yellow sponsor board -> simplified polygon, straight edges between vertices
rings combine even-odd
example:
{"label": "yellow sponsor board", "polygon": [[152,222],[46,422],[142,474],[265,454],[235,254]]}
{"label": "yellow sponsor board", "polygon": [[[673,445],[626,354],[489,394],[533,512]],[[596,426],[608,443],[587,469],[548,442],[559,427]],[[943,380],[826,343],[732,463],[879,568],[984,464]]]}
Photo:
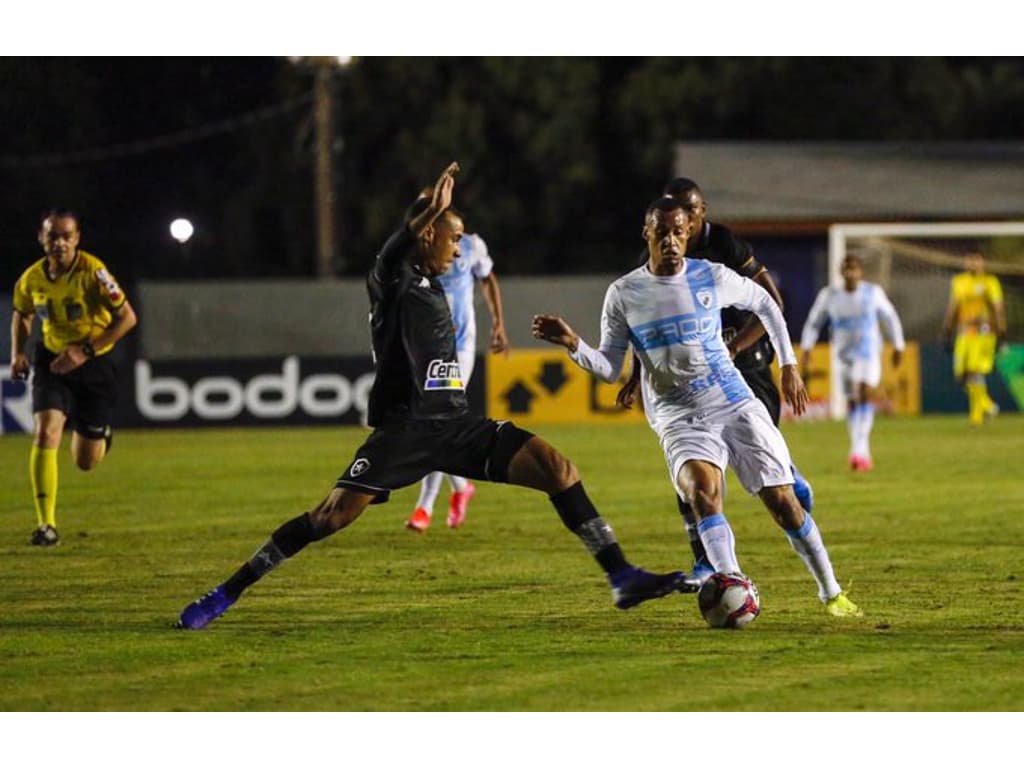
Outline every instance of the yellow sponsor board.
{"label": "yellow sponsor board", "polygon": [[[616,405],[615,396],[627,377],[629,365],[618,383],[607,384],[579,368],[559,347],[551,350],[512,350],[508,356],[490,355],[486,357],[487,416],[499,420],[510,419],[523,424],[564,423],[627,423],[645,421],[639,405],[625,411]],[[908,342],[900,369],[893,369],[891,362],[891,346],[884,347],[882,379],[875,400],[880,411],[897,414],[919,414],[921,409],[920,368],[919,348],[916,342]],[[818,344],[812,351],[809,369],[804,372],[811,402],[806,418],[827,418],[831,386],[831,361],[828,344]],[[793,416],[787,406],[783,405],[784,418]],[[777,363],[773,368],[778,383]]]}
{"label": "yellow sponsor board", "polygon": [[512,350],[507,359],[500,355],[488,355],[486,359],[487,416],[497,420],[510,419],[522,424],[559,423],[623,423],[644,421],[643,413],[637,405],[629,411],[616,406],[615,399],[621,383],[607,384],[579,368],[561,347],[550,350]]}
{"label": "yellow sponsor board", "polygon": [[[874,399],[877,408],[882,412],[905,415],[916,415],[921,413],[920,360],[919,349],[917,342],[907,342],[900,368],[894,369],[892,365],[892,346],[886,343],[883,353],[882,378]],[[812,351],[808,370],[802,371],[811,401],[806,417],[811,418],[828,418],[831,389],[831,357],[829,344],[817,344]],[[773,366],[776,382],[778,382],[778,364]],[[784,416],[792,416],[788,406],[784,406]],[[797,354],[799,359],[802,354],[799,349]]]}

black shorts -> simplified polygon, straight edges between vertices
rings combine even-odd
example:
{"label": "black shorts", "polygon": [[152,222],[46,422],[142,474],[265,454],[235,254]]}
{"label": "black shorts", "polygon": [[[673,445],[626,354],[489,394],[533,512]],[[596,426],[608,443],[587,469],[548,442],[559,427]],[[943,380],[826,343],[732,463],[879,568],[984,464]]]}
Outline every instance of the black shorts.
{"label": "black shorts", "polygon": [[772,377],[772,373],[769,367],[748,370],[741,370],[741,374],[752,390],[754,394],[765,406],[774,424],[778,426],[780,420],[781,410],[780,395]]}
{"label": "black shorts", "polygon": [[417,482],[434,470],[467,478],[506,483],[509,461],[533,435],[508,421],[499,422],[474,415],[469,415],[450,420],[408,420],[386,424],[376,429],[356,452],[353,461],[338,480],[336,486],[377,495],[372,503],[386,503],[391,491]]}
{"label": "black shorts", "polygon": [[32,389],[33,413],[53,409],[64,413],[75,432],[89,439],[103,439],[113,418],[116,401],[116,366],[107,354],[89,359],[82,365],[66,374],[54,374],[48,366],[57,356],[40,343],[36,345],[33,362],[34,370]]}

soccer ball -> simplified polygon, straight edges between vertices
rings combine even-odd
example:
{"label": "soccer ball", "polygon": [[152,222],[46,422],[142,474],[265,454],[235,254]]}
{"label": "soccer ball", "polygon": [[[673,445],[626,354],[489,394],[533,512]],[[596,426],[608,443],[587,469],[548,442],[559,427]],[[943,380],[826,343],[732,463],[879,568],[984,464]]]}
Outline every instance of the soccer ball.
{"label": "soccer ball", "polygon": [[760,604],[758,591],[754,583],[742,574],[716,572],[709,577],[700,588],[698,595],[698,606],[706,622],[713,628],[722,628],[739,629],[751,623],[760,614]]}

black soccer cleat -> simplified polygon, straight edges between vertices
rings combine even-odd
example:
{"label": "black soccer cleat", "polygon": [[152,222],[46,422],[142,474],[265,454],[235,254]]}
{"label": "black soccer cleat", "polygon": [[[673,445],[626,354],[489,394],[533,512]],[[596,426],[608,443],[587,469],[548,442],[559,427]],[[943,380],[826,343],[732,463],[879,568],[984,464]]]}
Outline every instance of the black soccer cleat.
{"label": "black soccer cleat", "polygon": [[55,546],[60,543],[60,538],[56,529],[48,524],[44,524],[36,529],[31,536],[30,543],[35,546],[40,546],[44,547]]}
{"label": "black soccer cleat", "polygon": [[665,574],[652,573],[639,568],[630,566],[610,576],[614,605],[620,609],[628,609],[648,600],[659,598],[674,592],[695,592],[700,586],[684,572],[676,571]]}

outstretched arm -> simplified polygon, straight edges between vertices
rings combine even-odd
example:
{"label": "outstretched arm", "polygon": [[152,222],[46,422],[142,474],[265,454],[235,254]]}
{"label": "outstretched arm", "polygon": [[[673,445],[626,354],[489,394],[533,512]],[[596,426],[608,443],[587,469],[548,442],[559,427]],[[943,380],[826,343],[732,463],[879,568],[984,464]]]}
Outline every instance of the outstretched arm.
{"label": "outstretched arm", "polygon": [[385,283],[393,280],[402,260],[408,252],[409,244],[419,238],[426,230],[451,204],[454,185],[454,176],[459,170],[458,162],[452,162],[442,173],[434,185],[428,203],[419,211],[420,197],[413,205],[413,210],[419,210],[403,227],[389,238],[378,255],[372,274],[377,281]]}
{"label": "outstretched arm", "polygon": [[[753,314],[743,325],[731,342],[727,345],[731,356],[734,357],[756,343],[765,334],[765,328],[757,316]],[[766,290],[779,307],[783,309],[784,305],[781,295],[767,268],[761,266],[759,270],[751,279]]]}
{"label": "outstretched arm", "polygon": [[620,374],[624,363],[626,349],[608,349],[603,346],[599,349],[592,348],[576,333],[562,317],[555,315],[537,315],[533,317],[532,330],[532,337],[565,347],[569,351],[570,357],[577,365],[610,383],[616,380]]}
{"label": "outstretched arm", "polygon": [[892,363],[894,367],[898,368],[902,362],[903,352],[905,348],[905,341],[901,323],[894,307],[882,289],[877,287],[878,295],[876,309],[877,316],[893,346],[893,352]]}
{"label": "outstretched arm", "polygon": [[508,342],[503,320],[502,298],[498,281],[496,276],[492,270],[487,276],[481,279],[482,294],[491,316],[490,352],[495,353],[503,353],[508,357]]}
{"label": "outstretched arm", "polygon": [[810,311],[801,334],[802,364],[805,374],[809,363],[812,350],[817,341],[826,318],[826,314],[829,291],[827,286],[820,290]]}
{"label": "outstretched arm", "polygon": [[418,237],[451,205],[455,174],[460,170],[457,162],[452,162],[442,173],[433,187],[433,194],[426,209],[410,220],[407,225],[414,236]]}
{"label": "outstretched arm", "polygon": [[11,330],[11,377],[16,380],[27,378],[30,368],[30,364],[26,352],[26,346],[31,330],[33,314],[24,314],[15,309],[12,315]]}
{"label": "outstretched arm", "polygon": [[629,328],[618,298],[616,284],[612,283],[606,293],[601,317],[601,341],[597,350],[586,344],[564,319],[556,315],[535,315],[533,322],[533,337],[567,347],[571,358],[583,369],[589,371],[610,383],[618,378],[622,370],[629,344]]}
{"label": "outstretched arm", "polygon": [[758,316],[768,333],[776,352],[782,373],[781,386],[783,396],[798,416],[805,410],[808,399],[806,389],[798,371],[796,358],[781,310],[765,289],[754,282],[723,267],[716,271],[716,282],[720,287],[720,299],[723,306],[734,306],[754,312]]}

